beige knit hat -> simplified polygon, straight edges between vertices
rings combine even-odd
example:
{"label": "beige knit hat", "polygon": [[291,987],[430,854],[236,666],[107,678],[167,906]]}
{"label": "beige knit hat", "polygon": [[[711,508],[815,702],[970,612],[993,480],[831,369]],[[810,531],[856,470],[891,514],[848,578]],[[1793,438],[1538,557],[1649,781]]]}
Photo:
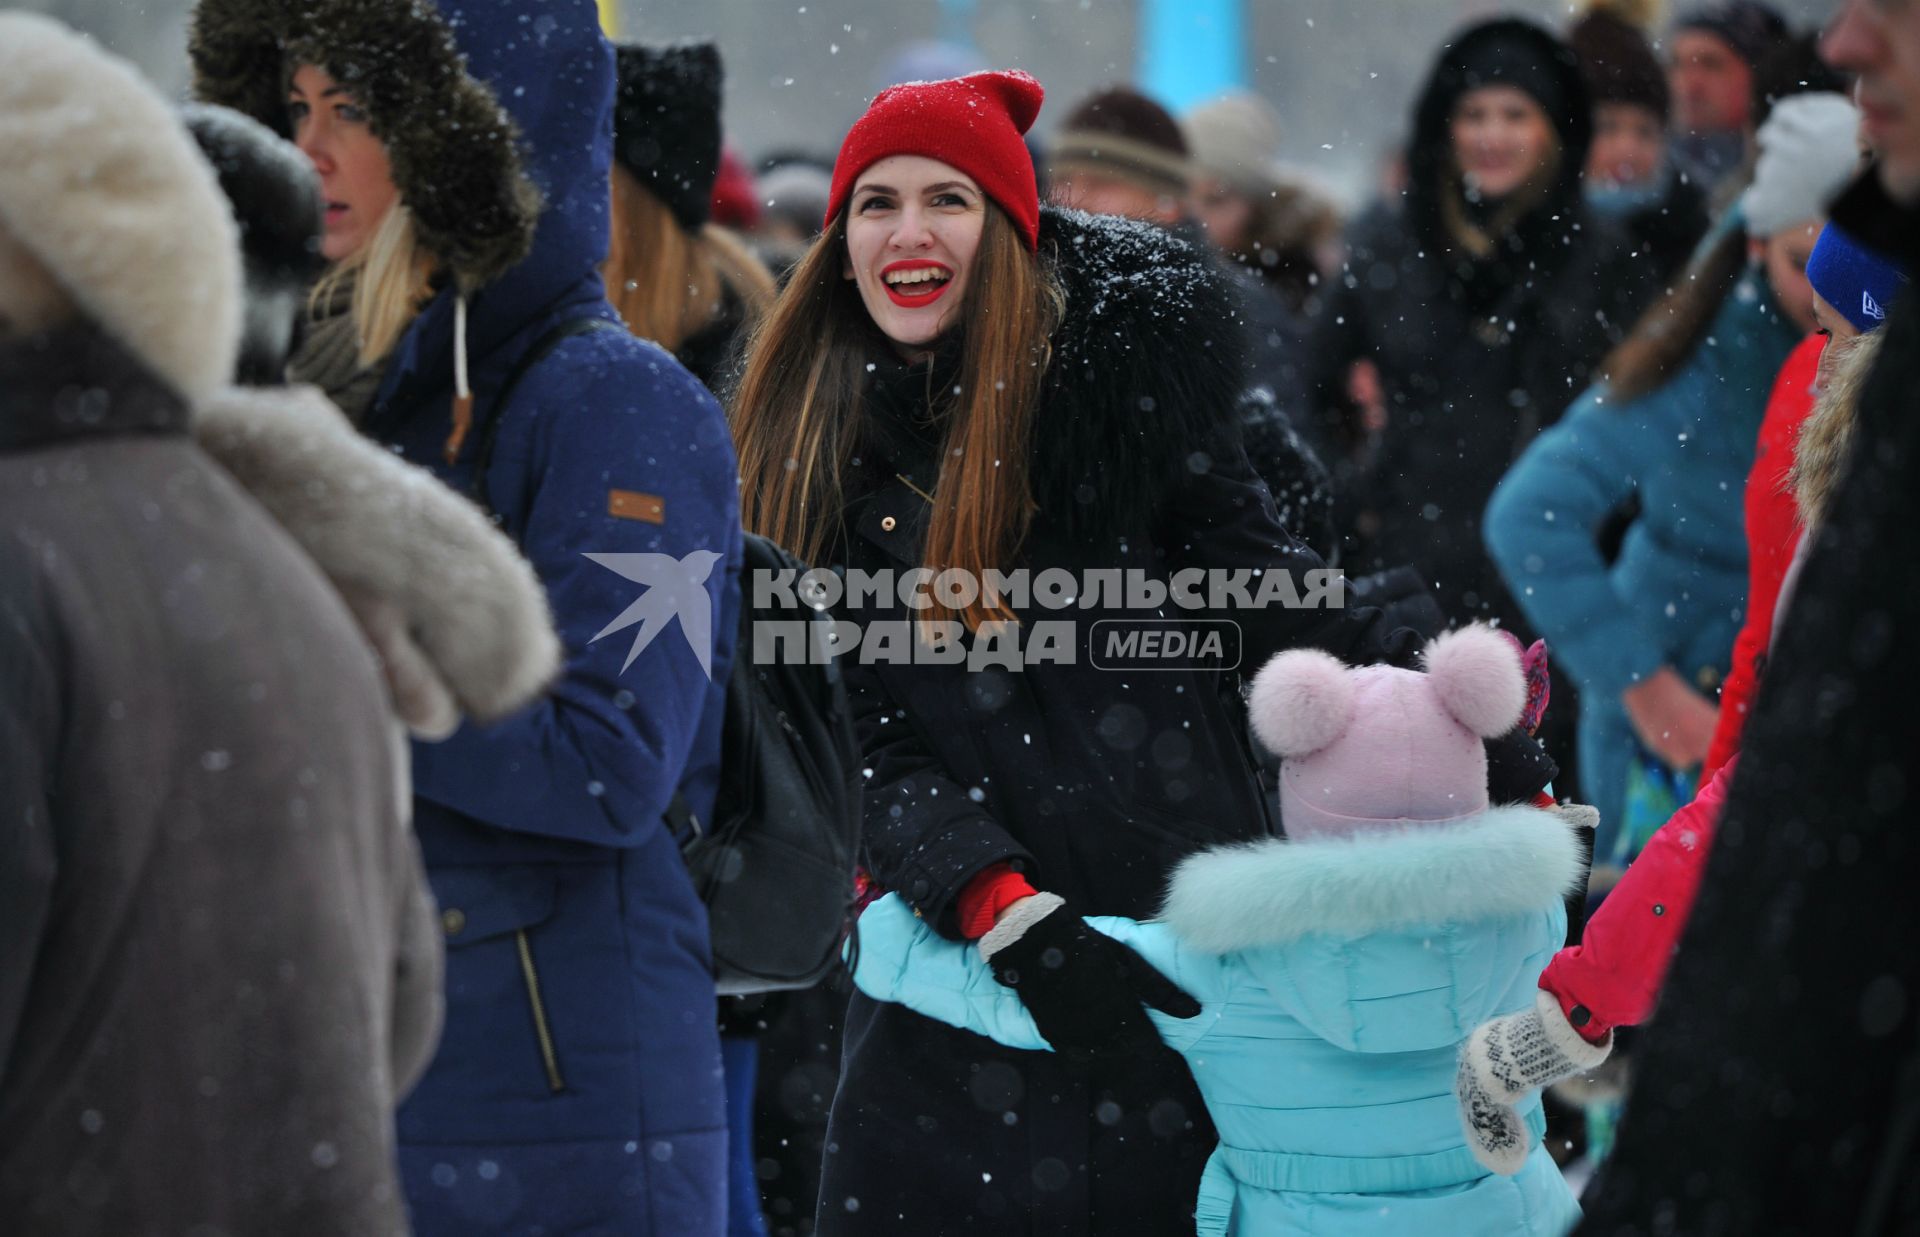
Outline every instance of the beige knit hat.
{"label": "beige knit hat", "polygon": [[1251,92],[1242,91],[1224,95],[1187,113],[1182,124],[1196,171],[1219,179],[1237,191],[1251,197],[1265,196],[1282,184],[1278,153],[1284,131],[1278,114],[1263,98]]}

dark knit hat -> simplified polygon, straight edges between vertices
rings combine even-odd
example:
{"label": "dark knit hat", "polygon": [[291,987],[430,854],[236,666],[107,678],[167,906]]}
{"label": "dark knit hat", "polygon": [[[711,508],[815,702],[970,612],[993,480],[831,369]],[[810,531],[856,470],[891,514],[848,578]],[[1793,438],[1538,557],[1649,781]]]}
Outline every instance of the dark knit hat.
{"label": "dark knit hat", "polygon": [[1606,11],[1593,11],[1573,26],[1567,38],[1578,58],[1594,104],[1613,103],[1637,105],[1656,113],[1664,122],[1669,115],[1670,95],[1665,73],[1645,34],[1638,28]]}
{"label": "dark knit hat", "polygon": [[[1556,41],[1543,44],[1531,29],[1521,29],[1519,22],[1492,22],[1475,29],[1475,38],[1462,38],[1456,49],[1456,68],[1461,95],[1481,87],[1510,86],[1526,93],[1552,118],[1562,117],[1576,108],[1569,96],[1561,58],[1567,54]],[[1585,111],[1590,105],[1590,100],[1579,100],[1578,109]]]}
{"label": "dark knit hat", "polygon": [[825,221],[828,225],[843,208],[859,175],[879,160],[897,155],[918,155],[942,161],[967,174],[1012,220],[1030,251],[1038,246],[1039,204],[1033,165],[1022,139],[1037,116],[1045,96],[1039,81],[1016,70],[984,72],[939,81],[910,83],[883,90],[848,132],[835,163]]}
{"label": "dark knit hat", "polygon": [[1675,23],[1675,33],[1691,30],[1705,32],[1723,39],[1750,67],[1757,67],[1773,48],[1790,36],[1788,24],[1779,13],[1759,0],[1726,0],[1693,11]]}
{"label": "dark knit hat", "polygon": [[1052,178],[1070,177],[1076,169],[1129,181],[1157,193],[1183,194],[1187,189],[1189,173],[1189,149],[1178,122],[1163,106],[1141,92],[1122,86],[1101,90],[1080,103],[1065,119],[1049,151],[1049,171]]}
{"label": "dark knit hat", "polygon": [[720,164],[722,62],[717,48],[712,42],[682,42],[664,45],[623,44],[617,47],[617,85],[614,110],[614,156],[619,165],[664,202],[681,226],[691,232],[707,223],[714,183]]}

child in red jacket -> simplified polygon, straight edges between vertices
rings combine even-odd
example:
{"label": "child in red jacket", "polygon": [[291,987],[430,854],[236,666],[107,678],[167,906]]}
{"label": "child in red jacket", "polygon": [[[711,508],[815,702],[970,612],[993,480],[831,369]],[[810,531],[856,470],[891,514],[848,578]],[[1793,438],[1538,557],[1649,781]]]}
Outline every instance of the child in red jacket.
{"label": "child in red jacket", "polygon": [[[1529,1149],[1514,1103],[1528,1092],[1595,1067],[1611,1049],[1613,1026],[1640,1024],[1651,1012],[1694,901],[1738,755],[1718,767],[1692,802],[1678,811],[1655,834],[1586,925],[1581,944],[1561,950],[1544,971],[1534,1010],[1494,1019],[1477,1028],[1463,1049],[1456,1089],[1470,1143],[1481,1163],[1496,1172],[1515,1172]],[[1907,278],[1901,269],[1830,225],[1818,241],[1807,268],[1822,320],[1837,334],[1864,335],[1876,329],[1885,314],[1873,312],[1890,301]],[[1801,530],[1793,529],[1778,573],[1778,603],[1769,602],[1775,627],[1789,604],[1800,556]],[[1814,420],[1851,417],[1845,399],[1823,396],[1813,412]],[[1795,478],[1796,487],[1808,487],[1812,479]]]}

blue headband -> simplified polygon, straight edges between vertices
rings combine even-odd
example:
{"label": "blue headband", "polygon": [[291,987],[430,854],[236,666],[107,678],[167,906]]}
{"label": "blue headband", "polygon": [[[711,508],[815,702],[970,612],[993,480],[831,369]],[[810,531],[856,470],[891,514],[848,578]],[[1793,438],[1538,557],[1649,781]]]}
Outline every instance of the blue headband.
{"label": "blue headband", "polygon": [[1887,312],[1909,277],[1900,265],[1876,251],[1865,247],[1835,224],[1828,223],[1818,239],[1806,266],[1806,274],[1815,292],[1864,334],[1883,325]]}

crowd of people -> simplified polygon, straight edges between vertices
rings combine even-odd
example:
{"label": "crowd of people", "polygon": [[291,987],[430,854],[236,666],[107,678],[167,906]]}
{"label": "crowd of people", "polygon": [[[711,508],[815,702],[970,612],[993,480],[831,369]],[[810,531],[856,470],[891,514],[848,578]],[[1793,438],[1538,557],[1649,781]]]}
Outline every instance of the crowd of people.
{"label": "crowd of people", "polygon": [[[1124,84],[1060,106],[1033,75],[948,56],[879,90],[836,147],[742,158],[716,45],[609,42],[594,0],[196,0],[189,31],[194,102],[176,106],[120,59],[46,16],[0,13],[0,1225],[28,1234],[1255,1234],[1889,1232],[1920,1224],[1912,834],[1913,370],[1920,357],[1920,4],[1841,0],[1825,32],[1796,31],[1761,0],[1715,0],[1656,27],[1654,5],[1592,0],[1560,31],[1518,16],[1473,21],[1439,48],[1374,200],[1357,210],[1283,155],[1285,115],[1244,90],[1178,114]],[[859,743],[862,837],[844,968],[811,989],[718,995],[705,901],[682,852],[735,782],[728,713],[765,650],[740,630],[761,600],[742,562],[758,536],[835,578],[836,690]],[[1233,628],[1233,657],[1114,665],[1102,627]],[[1315,580],[1340,568],[1345,604],[1234,605],[1217,581]],[[1066,597],[1066,655],[1035,655],[1061,616],[1052,578],[1105,584]]]}

